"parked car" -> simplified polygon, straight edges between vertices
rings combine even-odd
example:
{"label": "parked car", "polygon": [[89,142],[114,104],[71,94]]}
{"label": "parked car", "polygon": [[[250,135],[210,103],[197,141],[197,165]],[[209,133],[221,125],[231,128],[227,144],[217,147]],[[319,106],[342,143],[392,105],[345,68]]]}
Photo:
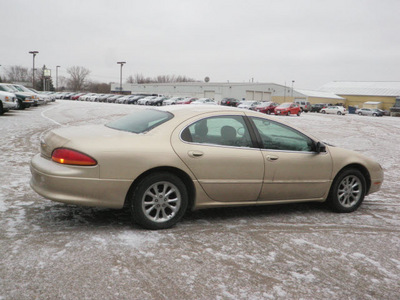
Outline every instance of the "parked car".
{"label": "parked car", "polygon": [[38,104],[46,104],[52,101],[50,96],[42,92],[36,90],[32,88],[26,88],[36,94],[36,96],[38,100]]}
{"label": "parked car", "polygon": [[296,99],[294,102],[299,106],[302,112],[306,112],[306,113],[310,111],[311,111],[312,106],[311,106],[310,102],[309,102],[305,100],[300,99]]}
{"label": "parked car", "polygon": [[0,91],[3,91],[15,94],[17,98],[17,104],[16,109],[22,110],[26,108],[29,108],[30,106],[35,104],[35,100],[37,102],[36,96],[32,93],[21,92],[20,90],[16,89],[13,85],[5,83],[0,83]]}
{"label": "parked car", "polygon": [[320,112],[321,109],[327,107],[331,105],[332,104],[319,103],[317,104],[312,104],[311,108],[311,112]]}
{"label": "parked car", "polygon": [[126,104],[137,104],[137,101],[145,97],[146,96],[136,95],[131,95],[134,97],[129,98],[126,102]]}
{"label": "parked car", "polygon": [[221,105],[226,106],[230,106],[237,107],[239,105],[240,101],[238,99],[234,98],[223,98],[220,103]]}
{"label": "parked car", "polygon": [[254,110],[262,113],[269,114],[274,113],[275,108],[279,105],[278,104],[273,102],[261,102],[260,104],[255,106],[254,109]]}
{"label": "parked car", "polygon": [[146,97],[139,99],[137,102],[138,105],[150,105],[150,102],[149,101],[156,98],[158,96],[146,96]]}
{"label": "parked car", "polygon": [[343,115],[347,114],[347,109],[342,106],[328,106],[330,107],[322,108],[320,111],[320,113],[327,114],[332,114]]}
{"label": "parked car", "polygon": [[72,204],[114,208],[131,207],[133,221],[146,228],[155,229],[169,228],[178,222],[187,210],[221,206],[254,205],[308,201],[327,202],[334,211],[346,213],[354,211],[360,206],[365,196],[380,189],[383,179],[383,168],[374,161],[356,152],[326,145],[321,141],[293,127],[281,123],[261,113],[219,106],[200,106],[195,109],[190,105],[176,105],[167,107],[136,110],[131,114],[104,125],[89,125],[77,127],[57,128],[42,137],[40,153],[33,157],[30,164],[32,174],[30,185],[37,193],[51,200]]}
{"label": "parked car", "polygon": [[195,101],[199,99],[198,98],[192,97],[187,97],[183,99],[176,102],[176,104],[190,104]]}
{"label": "parked car", "polygon": [[357,109],[355,113],[361,116],[361,115],[372,116],[383,116],[385,112],[379,109],[361,108],[359,109]]}
{"label": "parked car", "polygon": [[161,106],[163,105],[163,101],[168,99],[167,97],[159,96],[161,97],[156,97],[150,100],[149,101],[148,105],[157,106]]}
{"label": "parked car", "polygon": [[173,105],[177,104],[178,101],[181,101],[185,98],[181,97],[173,97],[168,99],[163,101],[163,106],[169,105]]}
{"label": "parked car", "polygon": [[1,91],[0,92],[0,115],[2,115],[6,112],[7,112],[11,109],[13,109],[17,107],[17,98],[15,94],[7,92]]}
{"label": "parked car", "polygon": [[110,97],[109,97],[106,99],[107,103],[115,103],[117,99],[123,97],[123,95],[115,94],[117,95],[114,95]]}
{"label": "parked car", "polygon": [[286,116],[295,115],[300,116],[301,112],[301,110],[299,106],[295,103],[291,102],[288,102],[280,104],[275,108],[274,113],[276,115],[288,115]]}
{"label": "parked car", "polygon": [[192,105],[217,105],[217,104],[213,99],[209,98],[199,98],[199,99],[190,103]]}
{"label": "parked car", "polygon": [[239,105],[236,107],[240,108],[245,109],[250,109],[255,106],[260,105],[261,102],[248,100],[249,101],[241,101]]}

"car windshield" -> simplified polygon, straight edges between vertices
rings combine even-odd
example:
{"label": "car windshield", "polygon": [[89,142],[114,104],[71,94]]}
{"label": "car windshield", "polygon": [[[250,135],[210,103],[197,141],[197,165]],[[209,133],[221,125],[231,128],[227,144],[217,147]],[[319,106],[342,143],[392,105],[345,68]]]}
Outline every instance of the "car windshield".
{"label": "car windshield", "polygon": [[11,86],[7,85],[2,85],[2,86],[4,89],[5,90],[12,93],[18,92],[19,91]]}
{"label": "car windshield", "polygon": [[114,129],[119,130],[136,133],[143,133],[148,131],[173,118],[173,114],[164,111],[154,110],[149,109],[147,110],[139,110],[133,113],[115,121],[106,124],[107,127]]}
{"label": "car windshield", "polygon": [[32,91],[25,87],[20,85],[15,85],[16,88],[22,92],[25,92],[32,93]]}
{"label": "car windshield", "polygon": [[290,107],[291,103],[284,103],[279,106],[281,107]]}

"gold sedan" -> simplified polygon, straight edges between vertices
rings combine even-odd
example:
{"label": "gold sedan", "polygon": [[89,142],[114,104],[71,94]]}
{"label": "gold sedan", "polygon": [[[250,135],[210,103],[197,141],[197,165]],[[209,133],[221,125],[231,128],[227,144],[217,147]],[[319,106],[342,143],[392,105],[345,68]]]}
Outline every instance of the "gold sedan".
{"label": "gold sedan", "polygon": [[169,228],[178,222],[187,210],[224,206],[253,205],[312,201],[326,201],[335,212],[352,212],[358,208],[366,195],[380,190],[383,179],[383,171],[378,163],[356,152],[326,145],[312,136],[258,112],[219,106],[191,106],[171,106],[155,109],[140,109],[129,115],[105,125],[95,125],[57,129],[47,134],[41,142],[41,153],[33,157],[31,163],[31,187],[42,196],[55,201],[73,204],[114,208],[130,207],[134,221],[145,228],[154,229]]}

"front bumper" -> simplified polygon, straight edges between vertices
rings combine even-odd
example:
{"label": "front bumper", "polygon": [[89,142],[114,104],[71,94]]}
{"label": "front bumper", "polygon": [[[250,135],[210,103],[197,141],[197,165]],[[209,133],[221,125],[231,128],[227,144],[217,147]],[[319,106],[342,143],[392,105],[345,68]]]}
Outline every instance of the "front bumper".
{"label": "front bumper", "polygon": [[30,165],[32,176],[30,183],[31,188],[42,196],[51,200],[64,203],[88,206],[94,206],[112,208],[122,208],[124,204],[127,193],[131,185],[132,181],[128,180],[108,179],[99,179],[99,166],[89,167],[83,167],[58,164],[37,154],[32,159]]}

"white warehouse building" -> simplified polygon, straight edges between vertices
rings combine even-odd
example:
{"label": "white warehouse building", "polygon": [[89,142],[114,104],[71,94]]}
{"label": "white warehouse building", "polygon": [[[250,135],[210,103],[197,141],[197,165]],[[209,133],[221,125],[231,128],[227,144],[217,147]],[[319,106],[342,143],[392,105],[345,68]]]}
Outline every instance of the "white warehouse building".
{"label": "white warehouse building", "polygon": [[234,98],[241,100],[273,101],[273,97],[278,97],[289,101],[293,100],[294,95],[291,87],[281,85],[272,83],[234,83],[188,82],[183,83],[163,83],[141,84],[134,84],[126,83],[122,85],[122,90],[120,89],[120,85],[117,83],[111,83],[111,91],[118,93],[141,94],[153,94],[171,96],[206,98],[211,98],[218,102],[219,102],[224,98]]}

